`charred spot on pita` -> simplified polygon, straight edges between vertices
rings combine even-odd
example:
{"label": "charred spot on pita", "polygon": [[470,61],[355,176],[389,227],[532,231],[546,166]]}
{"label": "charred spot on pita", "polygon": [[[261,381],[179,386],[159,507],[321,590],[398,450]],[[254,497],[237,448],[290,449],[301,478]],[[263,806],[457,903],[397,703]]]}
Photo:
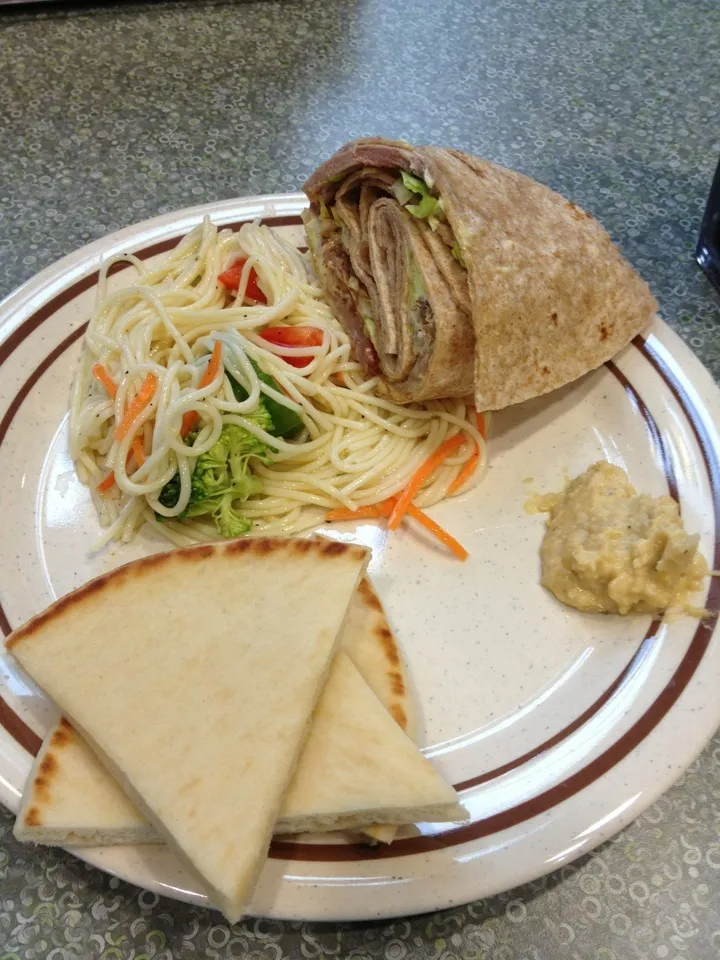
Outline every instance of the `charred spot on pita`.
{"label": "charred spot on pita", "polygon": [[336,541],[329,541],[321,547],[322,554],[329,556],[338,556],[343,554],[349,549],[347,544]]}

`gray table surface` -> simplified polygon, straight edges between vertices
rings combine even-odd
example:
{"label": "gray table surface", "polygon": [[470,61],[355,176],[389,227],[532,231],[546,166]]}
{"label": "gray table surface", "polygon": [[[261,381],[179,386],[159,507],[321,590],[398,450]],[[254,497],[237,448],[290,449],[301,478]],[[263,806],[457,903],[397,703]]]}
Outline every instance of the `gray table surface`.
{"label": "gray table surface", "polygon": [[[77,10],[6,10],[0,17],[0,292],[7,293],[37,270],[94,238],[138,220],[198,202],[298,188],[305,176],[341,142],[358,135],[378,134],[457,146],[527,172],[566,194],[598,216],[653,287],[666,319],[720,377],[720,312],[718,298],[693,262],[693,249],[720,144],[720,6],[703,0],[478,0],[290,0],[286,2],[121,4]],[[623,833],[583,860],[529,885],[462,908],[386,923],[328,925],[250,920],[230,928],[214,913],[157,897],[108,877],[61,851],[28,849],[12,840],[12,816],[0,811],[0,958],[168,958],[172,957],[437,958],[533,960],[720,957],[720,740],[717,736],[680,782]]]}

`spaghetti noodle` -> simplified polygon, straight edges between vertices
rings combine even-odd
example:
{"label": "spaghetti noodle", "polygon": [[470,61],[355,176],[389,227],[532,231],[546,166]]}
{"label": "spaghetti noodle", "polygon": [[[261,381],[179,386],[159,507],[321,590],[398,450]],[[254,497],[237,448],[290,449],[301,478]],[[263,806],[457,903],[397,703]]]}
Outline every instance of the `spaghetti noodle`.
{"label": "spaghetti noodle", "polygon": [[[459,399],[400,406],[378,393],[378,378],[367,379],[352,357],[349,340],[323,300],[302,254],[269,228],[255,222],[235,231],[217,228],[206,218],[161,263],[145,263],[130,255],[108,259],[100,271],[96,307],[85,336],[84,351],[72,391],[70,414],[70,450],[81,480],[89,487],[104,530],[98,546],[114,539],[127,542],[147,522],[177,544],[217,538],[224,530],[215,511],[193,516],[192,501],[198,463],[216,454],[220,440],[235,426],[246,432],[247,467],[253,479],[233,506],[247,522],[249,535],[294,534],[318,524],[330,508],[370,506],[401,492],[420,465],[453,434],[464,431],[468,441],[430,475],[414,500],[420,508],[444,499],[470,457],[477,457],[476,479],[486,465],[486,443],[478,430],[474,407]],[[109,271],[117,261],[130,261],[138,274],[132,285],[110,290]],[[268,408],[298,425],[293,434],[273,428]],[[238,290],[231,293],[217,278],[233,264]],[[211,355],[222,360],[213,368]]]}

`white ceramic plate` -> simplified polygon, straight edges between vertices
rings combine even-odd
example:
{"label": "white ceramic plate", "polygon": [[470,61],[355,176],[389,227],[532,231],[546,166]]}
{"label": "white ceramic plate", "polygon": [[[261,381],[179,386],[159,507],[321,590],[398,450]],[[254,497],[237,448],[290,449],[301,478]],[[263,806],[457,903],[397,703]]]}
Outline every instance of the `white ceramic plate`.
{"label": "white ceramic plate", "polygon": [[[677,496],[688,528],[701,534],[703,553],[719,569],[720,394],[703,366],[668,328],[659,321],[646,338],[636,340],[615,361],[567,388],[493,417],[489,472],[477,490],[435,507],[431,513],[471,551],[463,565],[431,543],[403,530],[390,537],[370,522],[333,527],[336,535],[373,546],[371,572],[409,661],[421,706],[425,752],[460,790],[472,820],[461,827],[421,824],[419,834],[377,851],[327,841],[274,844],[251,906],[255,915],[322,920],[402,915],[467,902],[530,880],[584,853],[629,822],[671,784],[697,755],[720,722],[720,648],[714,620],[651,624],[649,618],[587,616],[560,605],[539,586],[538,551],[545,521],[522,507],[532,490],[551,491],[601,457],[625,467],[638,489]],[[89,245],[39,274],[0,305],[0,505],[0,594],[2,627],[9,631],[67,591],[127,560],[168,546],[149,535],[126,547],[89,554],[99,528],[88,496],[74,475],[66,444],[66,405],[83,329],[91,310],[98,267],[103,257],[128,250],[148,259],[168,249],[206,213],[222,225],[262,216],[298,244],[303,243],[300,194],[230,201],[157,218]],[[16,810],[34,749],[54,718],[53,706],[6,656],[0,678],[0,800]],[[94,865],[160,893],[202,904],[206,900],[166,850],[139,848],[100,848],[81,854]],[[715,580],[708,606],[719,609],[720,581]],[[126,284],[129,273],[118,272],[112,282]]]}

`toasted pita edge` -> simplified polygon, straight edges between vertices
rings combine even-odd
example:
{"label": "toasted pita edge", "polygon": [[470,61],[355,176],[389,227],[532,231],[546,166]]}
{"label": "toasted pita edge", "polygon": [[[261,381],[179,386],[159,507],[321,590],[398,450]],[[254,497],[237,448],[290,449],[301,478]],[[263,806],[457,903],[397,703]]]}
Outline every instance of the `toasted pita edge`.
{"label": "toasted pita edge", "polygon": [[274,552],[284,552],[290,556],[307,554],[319,539],[323,544],[319,556],[331,559],[346,553],[354,553],[358,559],[367,557],[367,548],[324,538],[309,539],[282,537],[253,538],[239,538],[235,540],[209,543],[169,550],[131,561],[91,580],[82,586],[60,598],[44,610],[13,631],[5,641],[5,649],[13,654],[19,645],[31,642],[44,624],[53,620],[60,621],[72,613],[77,605],[90,596],[110,589],[128,578],[141,578],[150,568],[165,567],[171,568],[175,565],[205,560],[214,555],[229,555],[244,554],[264,556]]}

